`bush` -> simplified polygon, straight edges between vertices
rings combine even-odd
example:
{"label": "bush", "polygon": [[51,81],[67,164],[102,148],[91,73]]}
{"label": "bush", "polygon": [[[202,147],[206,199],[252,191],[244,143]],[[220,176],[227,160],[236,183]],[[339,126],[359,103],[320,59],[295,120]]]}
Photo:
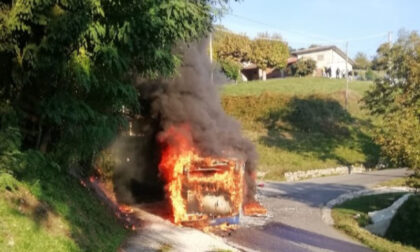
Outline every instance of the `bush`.
{"label": "bush", "polygon": [[299,76],[306,76],[312,74],[316,68],[316,63],[314,60],[310,59],[299,59],[295,64],[289,65],[286,71],[287,71],[288,75]]}
{"label": "bush", "polygon": [[10,105],[4,102],[0,102],[0,172],[14,173],[16,171],[23,170],[23,165],[21,161],[23,155],[20,151],[21,141],[21,137],[20,132],[18,128],[18,123],[17,116],[15,112]]}

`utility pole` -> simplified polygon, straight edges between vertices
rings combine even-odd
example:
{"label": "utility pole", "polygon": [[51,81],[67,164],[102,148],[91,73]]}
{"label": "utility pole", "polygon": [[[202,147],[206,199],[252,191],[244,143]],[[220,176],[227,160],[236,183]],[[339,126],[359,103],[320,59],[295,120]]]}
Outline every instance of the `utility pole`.
{"label": "utility pole", "polygon": [[346,72],[346,82],[345,99],[345,107],[347,110],[348,106],[348,87],[349,83],[348,74],[348,42],[346,42],[346,68],[345,66]]}
{"label": "utility pole", "polygon": [[388,33],[388,41],[390,47],[392,43],[392,33],[390,30]]}
{"label": "utility pole", "polygon": [[210,84],[213,85],[213,56],[212,39],[212,34],[210,31],[209,36],[209,49],[210,65]]}

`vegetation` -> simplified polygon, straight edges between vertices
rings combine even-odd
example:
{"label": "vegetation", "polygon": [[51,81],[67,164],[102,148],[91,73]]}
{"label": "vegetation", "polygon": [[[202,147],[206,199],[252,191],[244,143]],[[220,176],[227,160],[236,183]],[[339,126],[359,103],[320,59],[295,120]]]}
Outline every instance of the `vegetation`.
{"label": "vegetation", "polygon": [[10,106],[2,104],[0,118],[0,217],[0,251],[115,251],[127,235],[127,231],[113,218],[113,214],[107,211],[94,196],[87,192],[76,179],[70,176],[63,176],[63,172],[60,166],[50,158],[38,151],[32,150],[21,151],[21,136],[18,129],[18,121],[15,113]]}
{"label": "vegetation", "polygon": [[290,171],[335,167],[340,165],[361,164],[372,167],[377,163],[379,149],[370,138],[372,123],[361,110],[358,102],[365,90],[369,88],[369,82],[356,82],[350,83],[349,107],[347,112],[343,107],[344,101],[344,81],[319,78],[288,78],[261,82],[253,82],[244,84],[225,86],[223,90],[223,106],[228,113],[241,121],[246,133],[255,144],[260,155],[260,170],[267,172],[266,178],[273,179],[282,179],[285,172]]}
{"label": "vegetation", "polygon": [[235,34],[222,27],[217,26],[214,36],[213,48],[215,52],[216,57],[227,77],[233,80],[238,80],[241,62],[250,61],[256,64],[258,68],[265,70],[269,67],[274,68],[282,68],[286,66],[287,60],[289,54],[287,44],[281,40],[279,36],[274,35],[270,36],[267,34],[260,34],[259,37],[254,40],[250,40],[246,35]]}
{"label": "vegetation", "polygon": [[[212,5],[223,4],[228,1],[203,0],[199,1],[177,0],[154,1],[150,0],[118,1],[84,0],[65,1],[49,0],[32,0],[0,1],[0,176],[1,180],[0,209],[0,251],[41,251],[115,251],[126,233],[101,206],[70,174],[87,175],[96,157],[126,125],[125,111],[139,112],[138,94],[132,84],[135,77],[155,78],[173,75],[181,60],[181,56],[172,54],[175,45],[202,37],[210,31],[214,13]],[[25,206],[25,200],[30,200],[32,205]],[[53,216],[51,224],[46,216]]]}
{"label": "vegetation", "polygon": [[89,193],[71,177],[62,177],[58,171],[51,172],[50,162],[46,160],[38,153],[32,152],[27,155],[27,162],[25,172],[19,175],[17,180],[8,173],[0,172],[0,251],[116,251],[126,237],[128,233],[116,220],[111,212],[104,208],[94,195]]}
{"label": "vegetation", "polygon": [[[365,196],[353,199],[336,206],[332,210],[332,216],[335,222],[334,226],[343,231],[347,234],[357,239],[371,248],[376,251],[384,252],[397,251],[420,251],[415,248],[408,245],[404,245],[399,242],[394,242],[378,236],[374,235],[364,228],[370,221],[368,216],[368,212],[382,209],[389,206],[404,193],[390,193],[388,194],[384,194],[368,196]],[[405,229],[403,225],[398,225],[398,231],[401,231]],[[410,214],[419,214],[413,212]],[[406,207],[405,204],[401,208]],[[413,236],[416,233],[412,233]]]}
{"label": "vegetation", "polygon": [[266,34],[262,34],[251,42],[251,56],[250,58],[252,62],[256,64],[259,69],[265,70],[269,67],[274,68],[283,68],[286,66],[289,55],[287,44],[283,42],[277,37],[270,37]]}
{"label": "vegetation", "polygon": [[19,115],[20,129],[23,134],[25,148],[38,149],[52,154],[61,165],[77,165],[90,167],[83,164],[91,162],[93,156],[111,141],[119,129],[125,126],[125,120],[121,110],[123,106],[133,111],[138,111],[137,92],[131,84],[132,74],[149,77],[166,76],[172,74],[180,59],[173,54],[172,49],[175,43],[196,39],[210,30],[212,17],[209,1],[188,1],[182,0],[158,2],[154,1],[133,1],[129,2],[90,0],[62,1],[37,1],[8,1],[0,3],[0,98],[12,106]]}
{"label": "vegetation", "polygon": [[396,241],[416,247],[420,250],[420,239],[419,241],[420,233],[420,228],[419,230],[420,222],[420,195],[414,195],[409,198],[398,210],[391,223],[385,235],[386,238],[391,240]]}
{"label": "vegetation", "polygon": [[365,53],[359,52],[358,52],[355,57],[354,59],[355,65],[355,69],[362,69],[366,70],[371,67],[370,66],[371,64],[368,58]]}
{"label": "vegetation", "polygon": [[420,191],[420,178],[415,176],[410,175],[410,176],[399,178],[394,179],[383,182],[377,185],[379,187],[385,186],[390,187],[410,187],[415,189],[418,191]]}
{"label": "vegetation", "polygon": [[243,35],[235,34],[231,32],[220,26],[216,26],[216,29],[214,33],[213,48],[215,53],[216,59],[220,64],[223,71],[229,79],[237,81],[240,76],[241,62],[249,59],[251,53],[250,40],[247,36]]}
{"label": "vegetation", "polygon": [[[308,77],[304,78],[293,78],[271,79],[264,82],[262,81],[254,81],[243,83],[240,85],[223,85],[221,92],[223,96],[257,96],[266,93],[280,93],[286,95],[306,95],[315,94],[326,95],[342,91],[346,84],[345,79],[339,79],[317,78]],[[349,85],[352,92],[359,96],[363,96],[368,89],[372,88],[373,82],[357,81],[352,81]]]}
{"label": "vegetation", "polygon": [[385,181],[378,184],[376,185],[379,187],[393,187],[406,186],[407,184],[407,177],[400,177],[402,178],[397,178]]}
{"label": "vegetation", "polygon": [[251,42],[249,38],[245,35],[235,34],[220,26],[216,26],[216,29],[214,33],[213,48],[217,60],[230,60],[238,62],[245,61],[249,59],[251,52],[251,45],[250,47]]}
{"label": "vegetation", "polygon": [[387,45],[381,46],[378,52],[378,58],[382,62],[387,65],[386,76],[376,80],[374,88],[367,93],[363,100],[371,114],[376,115],[380,117],[380,124],[375,133],[375,142],[381,146],[382,151],[389,159],[389,161],[399,166],[406,166],[412,168],[415,172],[415,176],[420,177],[420,134],[420,100],[420,36],[414,32],[400,38],[391,48]]}
{"label": "vegetation", "polygon": [[377,50],[377,54],[373,59],[371,63],[371,66],[373,70],[382,71],[387,69],[388,65],[388,61],[386,57],[390,49],[391,45],[389,43],[385,43],[381,45],[380,45],[378,49]]}
{"label": "vegetation", "polygon": [[312,59],[300,59],[295,63],[290,65],[287,70],[289,74],[289,75],[294,76],[302,76],[300,77],[311,75],[314,71],[316,68],[316,62]]}
{"label": "vegetation", "polygon": [[219,60],[220,65],[227,78],[231,80],[238,81],[239,81],[241,76],[240,75],[241,67],[242,67],[240,63],[237,62],[232,60],[227,59],[225,60]]}

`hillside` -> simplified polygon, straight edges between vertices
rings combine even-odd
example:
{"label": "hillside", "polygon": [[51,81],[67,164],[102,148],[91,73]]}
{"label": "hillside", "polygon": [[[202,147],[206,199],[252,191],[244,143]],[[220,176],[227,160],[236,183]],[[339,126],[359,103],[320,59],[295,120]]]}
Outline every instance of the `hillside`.
{"label": "hillside", "polygon": [[[272,79],[265,81],[254,81],[245,83],[241,83],[238,85],[224,85],[222,88],[222,94],[226,96],[258,95],[265,92],[274,93],[278,93],[290,95],[326,94],[330,94],[339,91],[344,90],[346,83],[345,79],[338,79],[316,78],[307,77],[305,78],[294,78]],[[367,91],[373,83],[368,81],[352,81],[350,84],[350,89],[360,95]]]}
{"label": "hillside", "polygon": [[260,158],[260,170],[267,173],[265,179],[282,179],[284,172],[302,170],[336,167],[342,165],[357,165],[362,164],[368,167],[376,166],[379,155],[379,148],[372,141],[370,132],[374,127],[373,120],[362,111],[359,102],[364,92],[372,86],[372,82],[350,82],[349,87],[349,100],[348,111],[344,107],[345,81],[341,80],[317,78],[286,78],[262,82],[258,81],[236,85],[225,85],[222,89],[222,104],[228,113],[241,121],[245,133],[256,145]]}
{"label": "hillside", "polygon": [[85,251],[116,251],[126,237],[128,232],[116,220],[113,216],[87,189],[82,187],[75,179],[51,174],[51,178],[24,178],[19,181],[9,174],[0,172],[0,251]]}

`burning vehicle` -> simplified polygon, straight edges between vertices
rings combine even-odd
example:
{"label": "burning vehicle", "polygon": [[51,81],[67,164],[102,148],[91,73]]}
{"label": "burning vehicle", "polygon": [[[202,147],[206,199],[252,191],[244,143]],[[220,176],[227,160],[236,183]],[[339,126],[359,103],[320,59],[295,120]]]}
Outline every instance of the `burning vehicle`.
{"label": "burning vehicle", "polygon": [[[162,184],[164,196],[170,209],[170,217],[175,224],[196,227],[214,225],[225,223],[238,224],[241,215],[265,214],[266,210],[255,200],[256,188],[255,177],[258,157],[254,145],[241,134],[241,124],[225,113],[218,94],[218,88],[210,79],[209,71],[212,67],[208,59],[207,50],[208,42],[204,40],[191,45],[183,45],[178,49],[184,59],[177,78],[154,80],[139,79],[137,85],[142,105],[140,119],[145,132],[137,135],[139,139],[135,144],[126,139],[127,150],[144,150],[131,156],[127,165],[132,168],[122,169],[115,178],[115,190],[121,202],[128,203],[140,203],[134,199],[143,193],[151,196],[154,186]],[[141,144],[143,148],[132,148]],[[121,156],[128,156],[124,151]]]}
{"label": "burning vehicle", "polygon": [[[159,167],[162,174],[166,182],[166,192],[171,204],[174,223],[191,226],[196,226],[225,223],[238,224],[239,217],[242,213],[245,192],[244,179],[245,163],[238,158],[203,157],[199,155],[197,149],[193,147],[189,133],[190,131],[187,125],[169,128],[164,134],[160,135],[160,141],[164,143],[161,161]],[[261,206],[257,203],[253,201],[253,207]],[[252,214],[248,207],[248,212]]]}

